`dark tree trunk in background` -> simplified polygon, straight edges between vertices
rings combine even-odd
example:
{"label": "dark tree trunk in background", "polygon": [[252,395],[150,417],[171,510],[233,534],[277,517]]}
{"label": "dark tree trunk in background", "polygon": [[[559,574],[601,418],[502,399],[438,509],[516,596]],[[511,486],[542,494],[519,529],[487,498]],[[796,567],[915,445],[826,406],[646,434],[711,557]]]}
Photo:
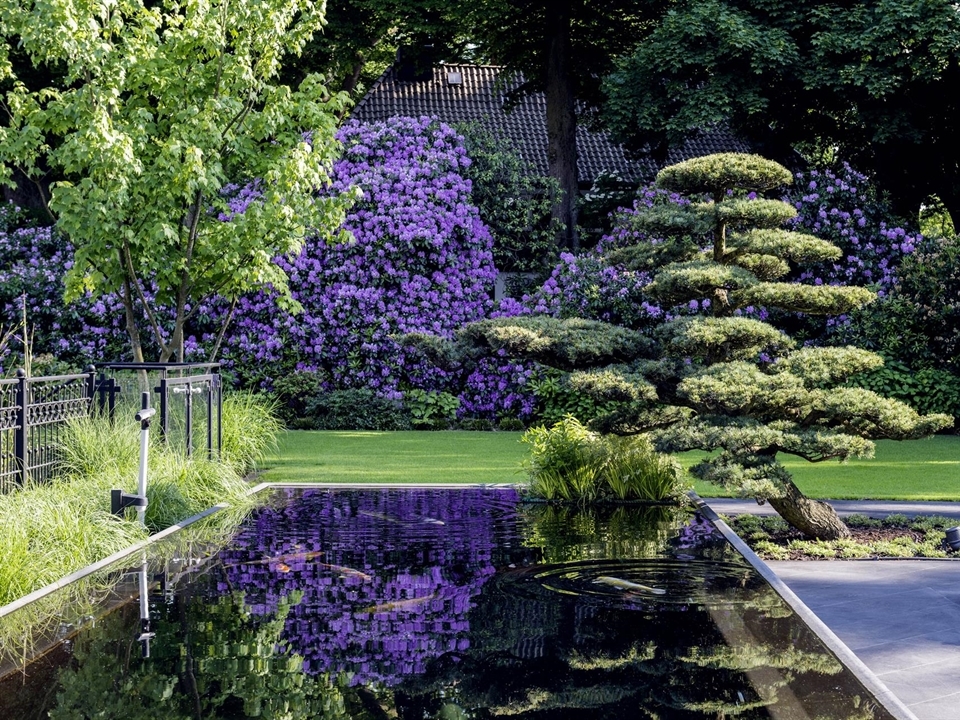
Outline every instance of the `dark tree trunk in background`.
{"label": "dark tree trunk in background", "polygon": [[577,177],[576,109],[571,62],[571,6],[569,1],[550,6],[547,10],[548,31],[546,40],[548,44],[546,76],[546,108],[548,143],[548,160],[549,174],[558,180],[560,187],[560,196],[554,206],[553,215],[562,225],[560,244],[574,251],[580,247],[576,231],[578,186]]}

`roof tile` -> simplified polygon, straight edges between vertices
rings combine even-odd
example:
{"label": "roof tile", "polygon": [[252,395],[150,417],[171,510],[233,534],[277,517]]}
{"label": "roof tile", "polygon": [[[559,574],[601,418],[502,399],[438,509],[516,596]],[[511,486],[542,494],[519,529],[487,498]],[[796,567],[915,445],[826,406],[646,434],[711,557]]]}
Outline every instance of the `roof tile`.
{"label": "roof tile", "polygon": [[[503,68],[489,65],[441,64],[434,68],[432,80],[408,82],[397,80],[394,67],[388,68],[351,112],[351,118],[364,122],[379,121],[398,115],[419,117],[434,116],[447,123],[477,121],[499,137],[507,138],[518,153],[541,173],[547,174],[546,100],[542,93],[528,95],[509,111],[504,108],[505,91],[519,84],[519,80],[500,79]],[[660,167],[701,155],[722,152],[752,152],[750,145],[726,130],[719,129],[706,132],[669,152],[666,162],[662,165],[651,159],[629,158],[621,146],[612,142],[606,134],[579,126],[577,132],[579,182],[589,184],[603,171],[609,172],[631,181],[651,180]],[[449,73],[460,73],[461,83],[452,85],[448,80]]]}

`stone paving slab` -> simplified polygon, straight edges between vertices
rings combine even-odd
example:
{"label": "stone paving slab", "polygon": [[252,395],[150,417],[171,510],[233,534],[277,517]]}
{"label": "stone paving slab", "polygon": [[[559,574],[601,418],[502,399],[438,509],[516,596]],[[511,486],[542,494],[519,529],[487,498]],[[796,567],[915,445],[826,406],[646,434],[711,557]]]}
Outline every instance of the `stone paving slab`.
{"label": "stone paving slab", "polygon": [[914,560],[860,561],[768,561],[768,565],[787,585],[878,677],[921,720],[960,720],[960,561]]}

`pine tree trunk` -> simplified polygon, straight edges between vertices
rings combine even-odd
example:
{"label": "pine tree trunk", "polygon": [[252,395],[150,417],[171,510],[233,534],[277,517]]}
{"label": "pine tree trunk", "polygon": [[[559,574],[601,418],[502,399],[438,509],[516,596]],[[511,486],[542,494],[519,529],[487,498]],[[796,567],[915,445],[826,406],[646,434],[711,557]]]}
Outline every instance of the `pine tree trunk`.
{"label": "pine tree trunk", "polygon": [[789,479],[784,482],[785,495],[781,497],[768,499],[770,504],[786,522],[810,538],[825,540],[835,540],[850,536],[850,531],[830,504],[808,498]]}

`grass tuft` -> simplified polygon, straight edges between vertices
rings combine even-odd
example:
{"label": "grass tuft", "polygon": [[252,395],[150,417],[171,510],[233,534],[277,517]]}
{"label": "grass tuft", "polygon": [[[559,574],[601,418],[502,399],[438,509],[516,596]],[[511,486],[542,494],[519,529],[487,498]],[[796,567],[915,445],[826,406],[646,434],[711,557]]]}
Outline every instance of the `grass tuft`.
{"label": "grass tuft", "polygon": [[264,395],[245,392],[235,392],[224,396],[222,421],[223,439],[221,456],[223,461],[231,465],[241,476],[261,466],[270,453],[277,450],[277,440],[284,427],[278,417],[276,401]]}

